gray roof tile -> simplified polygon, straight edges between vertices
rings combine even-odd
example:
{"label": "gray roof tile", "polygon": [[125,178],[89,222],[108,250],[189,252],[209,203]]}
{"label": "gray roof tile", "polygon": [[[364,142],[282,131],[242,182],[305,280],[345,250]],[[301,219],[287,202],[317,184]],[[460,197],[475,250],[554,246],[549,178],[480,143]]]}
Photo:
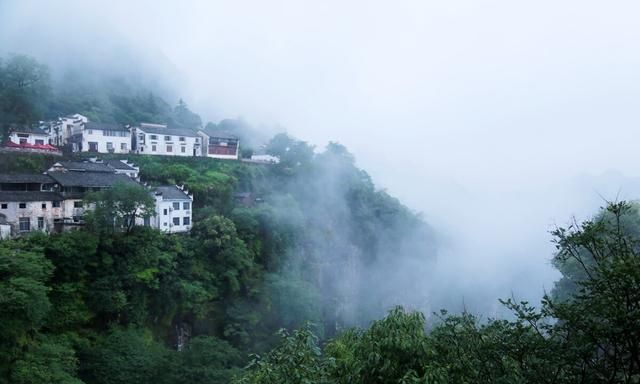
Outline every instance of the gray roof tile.
{"label": "gray roof tile", "polygon": [[49,176],[45,174],[0,174],[0,183],[21,183],[19,184],[28,183],[54,183],[54,180]]}
{"label": "gray roof tile", "polygon": [[60,164],[66,169],[70,171],[93,172],[100,172],[115,173],[114,169],[103,163],[83,162],[65,161],[61,161]]}
{"label": "gray roof tile", "polygon": [[163,128],[141,127],[136,128],[145,133],[161,135],[181,136],[196,137],[198,136],[196,132],[192,130],[187,129],[169,128]]}
{"label": "gray roof tile", "polygon": [[57,171],[47,173],[63,187],[75,186],[84,187],[110,187],[117,183],[137,183],[129,177],[123,174],[119,174],[103,172],[78,172],[74,171],[64,172]]}
{"label": "gray roof tile", "polygon": [[62,201],[63,199],[61,195],[55,192],[46,192],[32,191],[24,192],[20,191],[16,192],[12,191],[0,191],[0,202],[19,202],[42,201]]}
{"label": "gray roof tile", "polygon": [[184,191],[180,190],[177,186],[173,185],[168,185],[166,186],[159,186],[154,189],[155,192],[162,194],[164,200],[172,200],[176,199],[185,200],[190,200],[190,197]]}

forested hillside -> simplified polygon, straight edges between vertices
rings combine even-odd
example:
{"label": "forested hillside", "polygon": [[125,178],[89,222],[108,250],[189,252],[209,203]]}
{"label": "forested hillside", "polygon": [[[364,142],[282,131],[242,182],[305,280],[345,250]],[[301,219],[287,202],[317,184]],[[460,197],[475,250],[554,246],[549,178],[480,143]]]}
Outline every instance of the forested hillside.
{"label": "forested hillside", "polygon": [[[114,233],[94,228],[51,236],[34,236],[0,243],[3,275],[2,356],[3,377],[12,382],[34,382],[26,379],[39,366],[43,375],[39,382],[55,382],[54,377],[78,377],[88,383],[103,383],[160,380],[167,383],[210,382],[211,377],[227,377],[246,362],[247,353],[270,347],[279,327],[296,328],[311,320],[317,332],[330,336],[343,327],[365,323],[386,310],[385,293],[376,282],[384,267],[404,257],[400,252],[409,246],[431,251],[433,241],[426,226],[396,200],[375,189],[367,174],[353,166],[353,160],[343,147],[332,143],[326,151],[316,156],[306,143],[280,136],[272,143],[288,142],[280,164],[272,166],[248,165],[239,162],[153,157],[132,157],[141,167],[141,177],[149,183],[183,183],[194,195],[194,228],[189,236],[167,235],[141,226],[130,233]],[[38,168],[40,163],[14,158],[16,164]],[[239,202],[233,195],[239,192],[252,196]],[[424,252],[420,257],[434,256]]]}
{"label": "forested hillside", "polygon": [[[194,227],[189,235],[167,235],[145,227],[115,233],[94,223],[81,230],[50,236],[36,235],[0,242],[0,299],[2,328],[0,332],[0,376],[3,382],[22,383],[195,383],[226,382],[246,364],[249,353],[269,350],[278,339],[275,332],[281,328],[298,328],[311,321],[315,332],[328,338],[348,326],[363,325],[385,313],[394,303],[419,304],[423,297],[411,291],[410,279],[403,280],[401,275],[414,276],[423,272],[409,267],[412,259],[435,260],[435,240],[428,226],[393,197],[375,188],[368,174],[356,167],[353,157],[343,146],[332,142],[321,152],[304,142],[281,133],[266,142],[268,152],[280,158],[280,164],[262,165],[208,159],[132,155],[127,158],[140,166],[140,177],[148,184],[180,184],[193,193]],[[15,56],[0,65],[2,122],[5,130],[13,124],[27,124],[69,113],[81,113],[93,120],[125,124],[145,121],[189,128],[200,127],[203,121],[180,100],[174,108],[150,92],[114,82],[107,88],[78,81],[63,89],[52,86],[46,66],[24,56]],[[44,172],[56,159],[42,155],[1,155],[0,173]],[[256,143],[262,135],[240,120],[225,120],[218,124]],[[381,279],[393,264],[396,275]]]}
{"label": "forested hillside", "polygon": [[[431,278],[437,254],[436,235],[424,220],[374,184],[344,146],[334,142],[321,149],[283,133],[269,139],[242,120],[224,120],[215,124],[242,137],[241,142],[266,143],[266,151],[281,160],[269,165],[198,158],[128,155],[140,168],[140,177],[148,185],[180,184],[193,194],[193,228],[189,234],[169,235],[144,226],[115,230],[97,215],[134,197],[115,193],[119,200],[94,212],[80,230],[48,236],[38,233],[0,243],[0,382],[72,384],[291,383],[637,383],[640,379],[640,231],[640,214],[637,204],[615,202],[591,219],[553,232],[557,250],[552,262],[564,276],[538,306],[511,299],[502,303],[513,312],[512,320],[488,319],[468,313],[430,315],[428,293],[415,288]],[[81,113],[93,120],[126,124],[144,120],[192,129],[204,122],[179,99],[174,106],[147,90],[114,80],[107,85],[78,79],[72,86],[62,88],[51,83],[47,67],[25,56],[14,56],[0,64],[0,123],[5,131],[13,124],[29,124],[71,113]],[[0,173],[43,172],[58,158],[42,155],[1,154]],[[105,195],[94,194],[89,199],[97,202]]]}

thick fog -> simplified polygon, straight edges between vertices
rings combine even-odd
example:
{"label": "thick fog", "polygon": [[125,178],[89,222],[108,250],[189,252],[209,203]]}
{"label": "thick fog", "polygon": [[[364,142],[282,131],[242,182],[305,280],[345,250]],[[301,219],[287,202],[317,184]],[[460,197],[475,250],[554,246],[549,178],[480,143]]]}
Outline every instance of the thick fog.
{"label": "thick fog", "polygon": [[0,1],[0,55],[14,52],[32,54],[55,69],[73,66],[125,72],[158,88],[165,95],[182,96],[205,121],[241,116],[256,126],[282,127],[295,136],[321,147],[331,140],[345,144],[374,181],[416,211],[420,211],[442,239],[436,281],[425,281],[425,290],[437,286],[436,304],[492,310],[497,298],[511,295],[534,300],[558,278],[549,263],[553,250],[548,231],[569,221],[574,214],[579,219],[587,217],[608,200],[640,197],[638,150],[640,119],[640,3],[632,1],[385,1],[226,1]]}

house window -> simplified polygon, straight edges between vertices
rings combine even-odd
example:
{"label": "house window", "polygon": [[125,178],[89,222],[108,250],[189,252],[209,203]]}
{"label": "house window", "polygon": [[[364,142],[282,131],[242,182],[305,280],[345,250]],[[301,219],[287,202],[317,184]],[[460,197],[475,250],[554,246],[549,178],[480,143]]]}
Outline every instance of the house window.
{"label": "house window", "polygon": [[180,208],[180,203],[178,202],[173,202],[173,209],[175,210],[179,210]]}
{"label": "house window", "polygon": [[44,211],[45,210],[47,209],[47,205],[46,203],[42,203],[41,207]]}
{"label": "house window", "polygon": [[38,229],[43,229],[44,227],[44,217],[38,217],[38,222],[37,226],[38,224]]}
{"label": "house window", "polygon": [[26,207],[26,203],[19,203],[19,208],[21,209],[25,209]]}
{"label": "house window", "polygon": [[83,202],[81,201],[74,201],[74,208],[83,208]]}
{"label": "house window", "polygon": [[177,225],[176,226],[180,225],[180,219],[179,217],[175,217],[174,219],[173,217],[173,225]]}
{"label": "house window", "polygon": [[81,221],[81,216],[72,216],[72,218],[73,222],[77,223]]}
{"label": "house window", "polygon": [[166,152],[172,152],[172,147],[171,145],[167,145],[166,148]]}
{"label": "house window", "polygon": [[121,143],[121,150],[122,150],[126,151],[127,149],[127,143]]}
{"label": "house window", "polygon": [[164,226],[166,227],[168,225],[167,222],[164,222],[163,225]]}
{"label": "house window", "polygon": [[171,141],[171,136],[164,136],[164,140],[167,141]]}
{"label": "house window", "polygon": [[107,144],[107,150],[109,151],[113,151],[114,148],[113,143],[114,142],[109,142],[105,143]]}
{"label": "house window", "polygon": [[186,139],[185,137],[179,137],[179,141],[183,142],[187,140]]}
{"label": "house window", "polygon": [[152,150],[151,148],[152,152],[156,152],[156,145],[152,145]]}
{"label": "house window", "polygon": [[157,135],[150,135],[150,139],[153,140],[157,140]]}
{"label": "house window", "polygon": [[19,230],[22,231],[30,231],[30,218],[28,217],[21,217],[23,218],[19,218]]}
{"label": "house window", "polygon": [[190,217],[183,217],[183,225],[190,225]]}
{"label": "house window", "polygon": [[184,146],[181,147],[181,152],[184,153],[186,152],[186,147]]}
{"label": "house window", "polygon": [[44,145],[44,140],[36,139],[35,142],[36,145]]}
{"label": "house window", "polygon": [[168,210],[166,208],[163,210],[163,214],[166,215],[168,214]]}
{"label": "house window", "polygon": [[59,208],[60,206],[60,202],[58,201],[53,201],[52,203],[52,207],[55,208]]}
{"label": "house window", "polygon": [[8,204],[6,203],[2,203],[0,206],[1,209],[6,209],[8,208]]}
{"label": "house window", "polygon": [[89,134],[93,134],[93,130],[92,129],[88,129],[87,132]]}

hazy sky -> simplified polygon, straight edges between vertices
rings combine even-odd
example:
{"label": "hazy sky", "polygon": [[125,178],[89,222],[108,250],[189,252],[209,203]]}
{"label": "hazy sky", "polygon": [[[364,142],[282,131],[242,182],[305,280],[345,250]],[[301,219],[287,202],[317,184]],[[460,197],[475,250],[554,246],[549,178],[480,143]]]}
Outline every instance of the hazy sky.
{"label": "hazy sky", "polygon": [[441,259],[443,279],[473,295],[481,286],[489,289],[489,296],[509,294],[509,289],[526,296],[550,287],[554,277],[548,263],[552,250],[547,231],[568,221],[573,213],[583,218],[604,202],[601,198],[634,197],[639,188],[625,177],[640,177],[638,156],[640,117],[640,3],[635,1],[486,1],[482,0],[400,1],[56,1],[0,0],[0,51],[25,51],[33,54],[108,57],[106,65],[123,65],[107,53],[120,44],[132,44],[144,55],[158,55],[180,74],[181,92],[193,108],[207,119],[243,116],[255,124],[281,125],[294,135],[321,146],[331,139],[345,144],[378,183],[426,217],[447,240]]}

